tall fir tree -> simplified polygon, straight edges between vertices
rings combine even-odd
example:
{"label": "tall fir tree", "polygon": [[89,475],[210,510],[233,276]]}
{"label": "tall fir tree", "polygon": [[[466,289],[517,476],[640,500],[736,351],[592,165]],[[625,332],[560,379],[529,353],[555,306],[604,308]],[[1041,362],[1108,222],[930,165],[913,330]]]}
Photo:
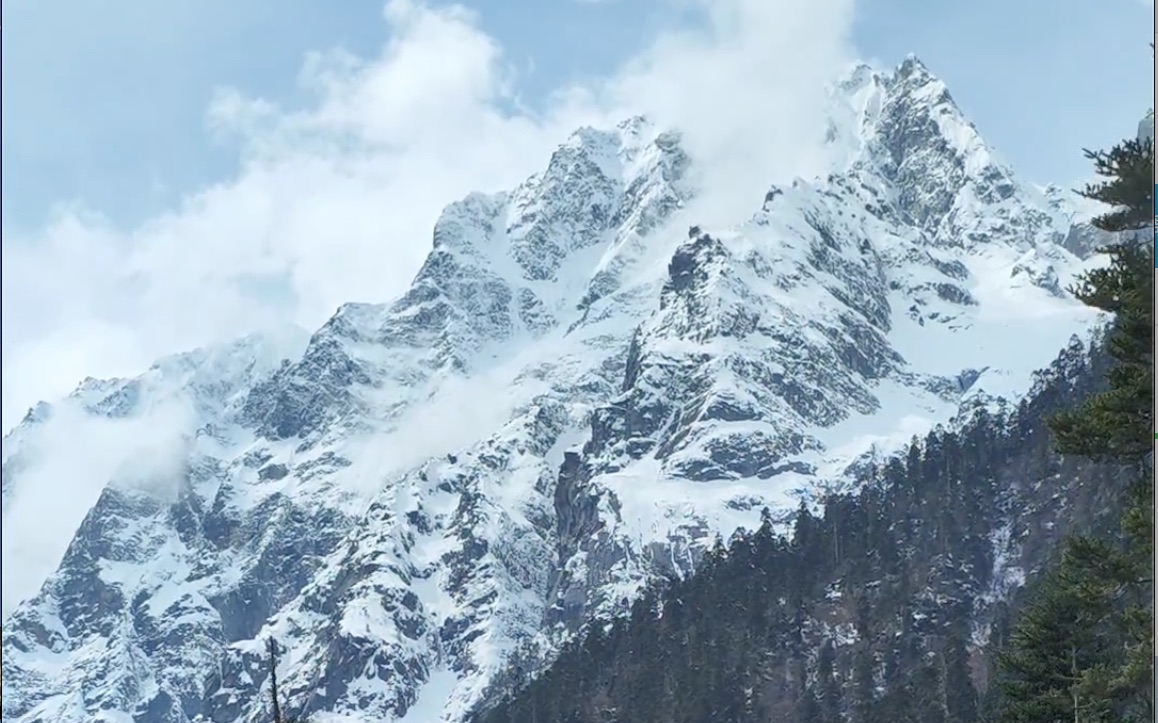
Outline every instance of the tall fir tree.
{"label": "tall fir tree", "polygon": [[1042,723],[1046,721],[1101,721],[1108,712],[1103,700],[1084,691],[1082,681],[1086,672],[1104,665],[1111,659],[1112,653],[1103,636],[1104,601],[1089,593],[1067,568],[1042,580],[1032,605],[1026,610],[1013,631],[1010,648],[1002,658],[1002,665],[1007,675],[1003,687],[1007,702],[1001,718],[1004,723]]}
{"label": "tall fir tree", "polygon": [[1154,161],[1152,140],[1126,140],[1108,151],[1086,151],[1103,181],[1088,185],[1082,195],[1108,204],[1113,209],[1093,221],[1098,228],[1120,234],[1105,250],[1110,263],[1083,276],[1072,291],[1086,304],[1114,315],[1107,332],[1106,348],[1114,363],[1107,376],[1107,389],[1073,410],[1057,415],[1050,423],[1059,452],[1123,464],[1132,471],[1133,481],[1125,492],[1127,506],[1119,534],[1109,538],[1078,537],[1067,542],[1059,567],[1044,583],[1015,628],[1008,651],[1003,657],[1005,703],[1002,721],[1068,721],[1080,723],[1153,720],[1153,441],[1153,292],[1154,246],[1138,232],[1151,227],[1154,219]]}
{"label": "tall fir tree", "polygon": [[945,706],[949,723],[971,723],[977,719],[977,694],[971,679],[968,648],[969,626],[966,614],[962,613],[957,616],[950,626],[941,655],[942,659]]}

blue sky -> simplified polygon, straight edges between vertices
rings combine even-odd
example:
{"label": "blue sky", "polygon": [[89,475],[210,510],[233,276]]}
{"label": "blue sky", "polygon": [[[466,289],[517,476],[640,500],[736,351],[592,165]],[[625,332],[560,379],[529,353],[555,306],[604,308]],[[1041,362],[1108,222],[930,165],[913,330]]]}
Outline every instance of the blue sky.
{"label": "blue sky", "polygon": [[[5,223],[24,225],[41,223],[52,204],[78,199],[121,222],[134,222],[175,202],[183,193],[232,171],[234,150],[212,142],[205,133],[204,112],[215,87],[227,84],[264,97],[293,103],[296,72],[306,51],[342,46],[360,55],[372,54],[384,39],[380,0],[249,0],[240,4],[223,0],[127,0],[111,5],[90,0],[14,0],[3,7],[3,187]],[[853,40],[861,55],[891,64],[914,51],[943,78],[983,133],[1022,173],[1037,180],[1068,182],[1086,173],[1079,147],[1105,144],[1128,132],[1153,95],[1148,43],[1152,8],[1137,0],[863,0],[857,4]],[[541,1],[475,0],[483,28],[503,44],[508,60],[524,70],[518,89],[531,105],[562,83],[577,76],[606,74],[674,14],[667,0]]]}
{"label": "blue sky", "polygon": [[[315,328],[342,302],[387,300],[403,288],[429,249],[430,229],[443,205],[472,191],[507,188],[537,169],[567,132],[581,123],[611,123],[627,108],[645,107],[683,127],[687,141],[751,188],[812,169],[815,147],[802,139],[823,133],[819,88],[853,57],[892,65],[914,51],[942,78],[982,133],[1029,180],[1071,183],[1088,175],[1081,147],[1104,147],[1131,133],[1152,99],[1151,6],[1140,0],[669,0],[472,0],[469,13],[434,0],[119,0],[14,0],[3,5],[3,322],[3,426],[8,429],[33,402],[67,393],[81,377],[134,374],[158,356],[288,322]],[[745,210],[758,201],[736,197]]]}

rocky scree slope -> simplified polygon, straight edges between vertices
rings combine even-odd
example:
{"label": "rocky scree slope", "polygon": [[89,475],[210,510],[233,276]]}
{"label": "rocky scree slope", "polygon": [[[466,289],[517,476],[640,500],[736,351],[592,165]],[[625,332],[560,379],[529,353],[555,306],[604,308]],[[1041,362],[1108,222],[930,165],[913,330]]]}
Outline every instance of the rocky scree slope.
{"label": "rocky scree slope", "polygon": [[714,535],[757,524],[763,506],[785,521],[799,499],[849,484],[854,470],[936,424],[1013,403],[1071,336],[1085,334],[1098,320],[1063,291],[1068,278],[1097,259],[1069,239],[1077,218],[1070,200],[1023,183],[990,151],[939,80],[913,57],[889,73],[858,65],[831,88],[830,175],[767,189],[734,189],[754,194],[753,215],[730,228],[701,230],[694,218],[701,176],[677,134],[635,117],[610,130],[580,129],[552,155],[545,170],[507,193],[473,195],[448,207],[434,229],[433,248],[406,295],[388,304],[347,304],[307,340],[260,339],[168,359],[139,379],[85,382],[70,399],[36,408],[4,441],[4,525],[17,520],[51,461],[71,452],[60,419],[109,426],[165,418],[178,448],[160,465],[127,453],[95,480],[92,507],[56,540],[59,556],[21,569],[27,591],[4,610],[3,716],[6,721],[263,721],[264,638],[280,639],[287,712],[328,720],[460,721],[516,647],[532,644],[548,652],[592,617],[620,614],[653,576],[687,573]]}

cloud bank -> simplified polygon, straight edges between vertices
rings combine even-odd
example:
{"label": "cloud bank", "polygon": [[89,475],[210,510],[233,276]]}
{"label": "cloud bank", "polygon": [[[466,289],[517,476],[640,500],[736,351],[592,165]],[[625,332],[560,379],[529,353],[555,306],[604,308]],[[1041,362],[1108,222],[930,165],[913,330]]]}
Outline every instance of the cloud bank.
{"label": "cloud bank", "polygon": [[305,107],[284,108],[234,89],[223,89],[207,113],[211,134],[235,143],[241,161],[239,174],[187,195],[178,206],[133,228],[113,228],[94,210],[65,206],[45,229],[3,232],[3,425],[9,430],[35,401],[65,395],[83,376],[134,375],[158,356],[289,322],[314,328],[345,301],[384,301],[403,290],[429,249],[431,228],[443,206],[471,191],[508,188],[544,165],[553,147],[581,124],[606,125],[640,110],[683,130],[690,149],[728,192],[720,195],[719,217],[752,211],[767,182],[810,173],[817,165],[822,83],[851,58],[852,0],[675,0],[673,18],[697,17],[645,42],[635,57],[613,76],[559,89],[549,100],[530,110],[519,99],[519,74],[504,59],[501,43],[481,30],[476,14],[462,6],[436,6],[413,0],[391,0],[385,7],[382,52],[363,59],[335,50],[306,57],[297,79],[311,100]]}
{"label": "cloud bank", "polygon": [[177,492],[174,481],[179,479],[195,418],[185,399],[167,399],[136,418],[112,420],[90,416],[71,404],[57,405],[50,419],[21,440],[20,461],[11,503],[5,502],[1,532],[3,573],[2,616],[5,620],[20,602],[36,594],[47,577],[57,568],[75,532],[112,479],[121,486],[170,500]]}

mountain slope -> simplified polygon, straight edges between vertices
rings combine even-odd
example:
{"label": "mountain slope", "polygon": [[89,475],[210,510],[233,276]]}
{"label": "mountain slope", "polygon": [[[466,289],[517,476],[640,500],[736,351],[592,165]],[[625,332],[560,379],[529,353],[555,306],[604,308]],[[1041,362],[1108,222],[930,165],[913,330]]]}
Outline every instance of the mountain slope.
{"label": "mountain slope", "polygon": [[1030,395],[1010,414],[978,414],[956,429],[937,428],[885,463],[864,468],[858,493],[829,497],[822,517],[801,510],[789,535],[780,538],[769,519],[757,530],[738,533],[703,559],[695,574],[652,591],[613,626],[595,626],[532,681],[514,670],[497,679],[492,708],[473,720],[506,723],[573,721],[805,721],[974,721],[992,693],[997,648],[1008,636],[1011,591],[1055,560],[1061,538],[1074,531],[1113,527],[1131,476],[1127,469],[1055,454],[1046,418],[1103,387],[1108,358],[1098,343],[1089,348],[1075,339],[1036,380]]}
{"label": "mountain slope", "polygon": [[[506,194],[473,195],[447,208],[434,229],[433,249],[408,292],[391,304],[346,304],[287,361],[223,377],[209,405],[201,382],[179,381],[167,391],[192,412],[166,427],[180,442],[176,463],[127,476],[114,465],[67,547],[4,622],[4,720],[257,721],[262,717],[263,639],[272,634],[286,647],[281,674],[291,713],[319,713],[318,720],[461,720],[517,646],[533,643],[548,651],[593,616],[623,613],[653,575],[688,572],[714,536],[757,524],[764,505],[785,520],[799,497],[847,484],[861,465],[900,447],[910,436],[983,407],[1008,407],[1074,333],[1083,333],[1098,320],[1062,290],[1073,273],[1098,259],[1064,245],[1075,219],[1069,203],[1022,183],[989,150],[938,79],[912,57],[891,73],[860,66],[832,88],[831,175],[786,187],[734,190],[765,201],[732,229],[696,228],[696,162],[681,149],[679,134],[634,117],[611,130],[580,129],[552,155],[545,170]],[[4,442],[4,519],[20,519],[40,461],[23,448],[70,453],[49,420],[34,414]],[[117,416],[145,419],[161,394],[124,380],[81,387],[72,402],[100,425]]]}

